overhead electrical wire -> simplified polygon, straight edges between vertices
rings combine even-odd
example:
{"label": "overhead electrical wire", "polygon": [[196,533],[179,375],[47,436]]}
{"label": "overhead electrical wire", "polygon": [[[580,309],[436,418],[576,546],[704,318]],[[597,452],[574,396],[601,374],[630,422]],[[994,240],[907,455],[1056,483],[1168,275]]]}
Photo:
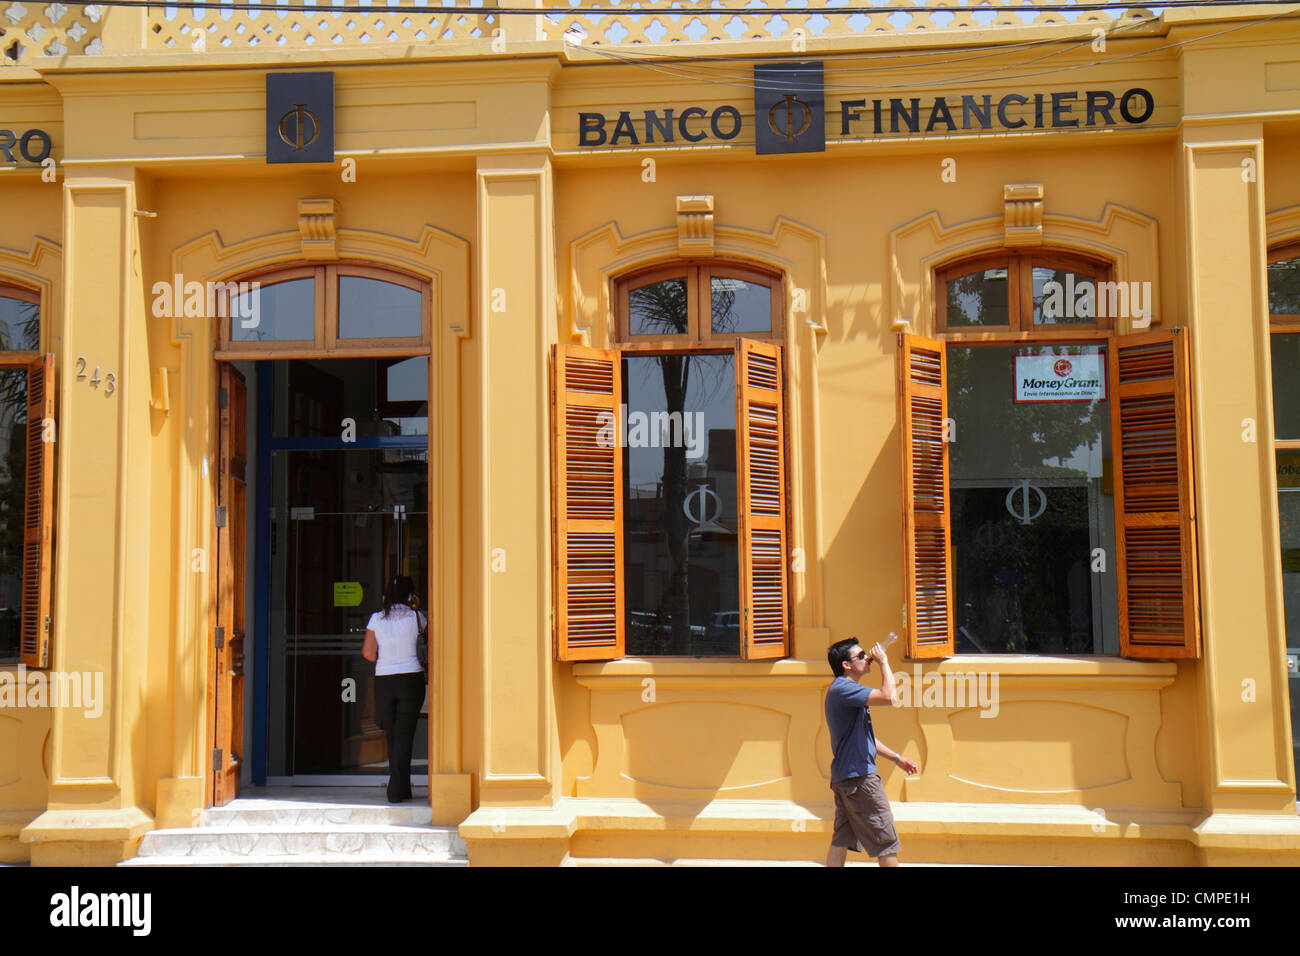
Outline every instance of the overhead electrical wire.
{"label": "overhead electrical wire", "polygon": [[[417,5],[413,4],[285,3],[264,0],[58,0],[66,6],[145,7],[231,12],[247,10],[325,14],[389,14],[404,13],[543,16],[561,20],[578,16],[718,17],[729,14],[756,17],[782,16],[845,16],[890,13],[1006,13],[1077,12],[1134,9],[1121,2],[1046,3],[989,5],[984,3],[943,6],[890,4],[862,6],[741,7],[725,6],[690,8],[576,6],[552,8]],[[1297,0],[1164,0],[1144,9],[1199,8],[1224,9],[1266,6],[1287,6],[1295,8],[1270,16],[1251,20],[1217,32],[1119,56],[1051,69],[1014,73],[996,71],[953,78],[873,86],[872,90],[899,90],[933,88],[954,82],[999,81],[1069,73],[1178,48],[1300,13]],[[614,49],[613,45],[573,43],[577,47],[594,55],[678,79],[686,79],[710,85],[779,92],[788,89],[783,85],[755,83],[752,74],[693,68],[685,64],[754,60],[740,53],[718,55]],[[1092,30],[1101,25],[1087,20],[1088,34],[1076,38],[1049,37],[995,44],[995,48],[962,57],[948,57],[942,65],[951,66],[1042,46],[1056,48],[1006,69],[1017,69],[1070,51],[1095,40]],[[871,50],[870,55],[895,61],[886,66],[825,70],[825,74],[897,71],[899,58],[943,57],[946,50],[910,51]],[[1150,24],[1153,19],[1137,18],[1104,26],[1107,38]],[[862,93],[861,85],[826,83],[825,92]],[[819,57],[860,56],[869,51],[819,51]]]}
{"label": "overhead electrical wire", "polygon": [[[872,86],[872,90],[898,90],[942,87],[953,82],[999,81],[1046,75],[1058,75],[1097,67],[1182,47],[1223,36],[1246,28],[1300,14],[1300,5],[1291,3],[1296,9],[1234,26],[1217,32],[1127,54],[1051,69],[1014,73],[996,71],[953,78],[923,80],[918,82]],[[720,73],[683,67],[674,68],[650,63],[646,57],[625,54],[606,47],[583,47],[601,56],[679,79],[688,79],[707,84],[777,92],[786,91],[786,85],[754,83],[753,79],[717,80]],[[1065,52],[1072,48],[1094,41],[1090,34],[1071,45],[1019,63],[1008,69],[1016,69]],[[862,92],[862,85],[839,85],[828,83],[823,87],[826,92]],[[833,71],[838,73],[861,72],[858,68]],[[893,57],[888,51],[872,51],[883,57]],[[1057,38],[1043,44],[1068,42]],[[861,51],[853,51],[844,55],[861,55]],[[700,62],[707,62],[707,58],[700,57]]]}
{"label": "overhead electrical wire", "polygon": [[[254,10],[274,12],[346,13],[377,13],[392,11],[481,15],[566,17],[573,16],[628,16],[665,15],[673,17],[722,15],[728,12],[745,15],[789,14],[799,16],[831,16],[870,15],[883,13],[1034,12],[1102,11],[1128,8],[1125,2],[1048,3],[1017,6],[934,6],[901,4],[827,7],[710,7],[706,8],[602,7],[535,8],[530,7],[447,6],[404,4],[336,4],[278,3],[273,0],[238,0],[231,2],[216,0],[59,0],[64,6],[129,7],[160,7],[168,9],[195,9],[221,11]],[[1151,7],[1155,9],[1196,8],[1223,8],[1280,5],[1294,5],[1295,0],[1162,0]]]}

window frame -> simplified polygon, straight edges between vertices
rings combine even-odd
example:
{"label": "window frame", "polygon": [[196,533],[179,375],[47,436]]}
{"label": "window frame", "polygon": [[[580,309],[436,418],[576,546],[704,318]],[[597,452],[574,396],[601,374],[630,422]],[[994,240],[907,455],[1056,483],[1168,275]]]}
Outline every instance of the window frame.
{"label": "window frame", "polygon": [[[611,300],[613,311],[611,346],[628,351],[694,351],[712,346],[721,351],[732,349],[737,338],[748,338],[785,344],[784,303],[784,277],[749,264],[723,259],[682,259],[630,272],[614,279]],[[771,327],[769,332],[751,332],[713,333],[712,328],[711,280],[716,277],[739,279],[768,287],[771,294]],[[630,330],[630,293],[636,289],[672,278],[683,278],[687,281],[688,330],[686,334],[664,335],[633,335]]]}
{"label": "window frame", "polygon": [[[1114,282],[1114,264],[1069,251],[1045,250],[1014,250],[1005,248],[945,262],[933,269],[934,342],[943,347],[945,364],[948,344],[964,346],[1026,344],[1099,346],[1104,351],[1113,423],[1117,421],[1120,399],[1119,360],[1117,350],[1138,344],[1135,340],[1155,339],[1171,333],[1183,332],[1181,345],[1176,334],[1170,339],[1175,381],[1173,415],[1180,415],[1181,404],[1190,400],[1185,384],[1177,384],[1186,373],[1186,360],[1178,358],[1180,348],[1186,356],[1186,329],[1150,330],[1120,334],[1110,317],[1100,318],[1091,325],[1080,323],[1065,327],[1033,324],[1032,269],[1037,265],[1068,269],[1090,275],[1094,282]],[[951,279],[997,263],[1006,263],[1010,283],[1008,326],[990,326],[946,328],[946,283]],[[1129,599],[1121,579],[1118,598],[1120,656],[1126,659],[1200,659],[1201,637],[1193,615],[1191,632],[1185,631],[1182,651],[1164,657],[1144,640],[1135,642],[1128,628]],[[1195,539],[1183,545],[1184,579],[1183,606],[1199,606],[1199,584],[1196,578]],[[1121,429],[1112,424],[1112,463],[1119,459],[1122,438]],[[932,652],[921,657],[913,653],[914,638],[910,625],[905,657],[916,660],[937,656]],[[1117,502],[1114,535],[1117,549],[1121,549],[1121,510]],[[955,566],[951,566],[947,585],[949,606],[955,598]],[[904,524],[904,555],[910,567],[914,560]],[[1194,515],[1194,487],[1180,506]],[[950,518],[952,508],[947,502],[947,453],[945,445],[945,510]],[[904,448],[904,489],[910,464],[910,452]],[[1119,574],[1124,555],[1117,553],[1115,573]],[[1089,659],[1107,655],[1094,654],[1071,655]],[[942,376],[946,407],[947,373]],[[955,642],[955,632],[949,627],[949,643]],[[949,529],[947,546],[951,555],[952,541]],[[1185,567],[1190,553],[1192,565],[1189,573]],[[1193,520],[1180,511],[1180,521]],[[1300,320],[1289,330],[1300,331]],[[900,376],[911,371],[900,365]],[[1192,467],[1188,445],[1187,467]],[[911,502],[903,501],[905,511]]]}
{"label": "window frame", "polygon": [[34,288],[20,284],[6,277],[0,277],[0,297],[11,298],[36,305],[38,312],[38,347],[34,350],[0,350],[0,355],[17,361],[21,357],[24,361],[29,361],[43,354],[40,348],[40,344],[44,330],[43,311],[40,292]]}
{"label": "window frame", "polygon": [[[1267,264],[1271,265],[1276,263],[1293,259],[1300,259],[1300,238],[1296,238],[1270,248],[1267,257]],[[1300,313],[1274,313],[1270,311],[1269,316],[1270,332],[1300,332]],[[1265,301],[1268,301],[1268,289],[1266,280]],[[1295,446],[1300,447],[1300,442],[1294,442]]]}
{"label": "window frame", "polygon": [[[19,643],[15,663],[0,665],[4,667],[24,665],[29,669],[47,669],[51,666],[54,634],[51,614],[52,572],[54,553],[53,521],[55,507],[54,482],[57,460],[53,453],[53,446],[42,443],[42,460],[39,470],[34,474],[30,459],[26,462],[24,476],[24,513],[13,518],[24,523],[23,548],[16,557],[21,570],[22,589],[19,614]],[[56,407],[56,385],[54,356],[42,352],[39,346],[45,334],[44,307],[41,291],[7,277],[0,277],[0,296],[36,304],[38,323],[38,348],[34,350],[0,350],[0,368],[24,371],[27,377],[27,443],[30,454],[33,423],[30,417],[33,403],[31,390],[34,368],[41,364],[44,368],[44,394],[41,399],[48,417],[54,419]],[[27,526],[34,491],[39,494],[36,534],[40,549],[35,558],[40,578],[36,584],[36,609],[28,608],[26,596],[32,586],[25,573],[31,569],[27,549],[30,530]],[[38,621],[35,631],[39,635],[34,653],[25,652],[23,644],[28,630],[25,625],[29,612],[45,618],[44,626]]]}
{"label": "window frame", "polygon": [[[1003,248],[943,263],[934,269],[933,321],[936,336],[971,341],[1022,341],[1063,339],[1096,340],[1108,337],[1115,330],[1112,317],[1095,317],[1092,322],[1081,322],[1064,325],[1034,325],[1033,320],[1033,269],[1037,267],[1059,269],[1089,275],[1095,283],[1113,281],[1114,264],[1073,251],[1057,250],[1039,250],[1031,251]],[[1008,323],[1004,325],[965,326],[949,327],[947,323],[947,302],[946,287],[949,281],[980,270],[999,267],[1006,267],[1008,275]]]}
{"label": "window frame", "polygon": [[[430,279],[389,267],[348,260],[323,264],[294,264],[271,267],[224,280],[231,283],[258,281],[263,288],[283,282],[306,278],[313,278],[313,339],[257,341],[236,341],[231,338],[233,318],[228,302],[225,316],[214,322],[216,337],[214,357],[219,360],[293,358],[322,358],[344,354],[356,356],[395,357],[428,354],[431,350],[433,284]],[[412,289],[421,294],[421,331],[419,336],[398,337],[344,338],[339,337],[338,281],[343,275],[373,279]]]}
{"label": "window frame", "polygon": [[[783,540],[788,551],[791,534],[788,372],[786,365],[788,351],[785,340],[785,275],[731,259],[679,259],[637,269],[611,279],[610,351],[616,358],[616,374],[621,377],[626,356],[737,354],[735,374],[737,465],[746,459],[741,447],[742,425],[739,403],[742,392],[741,367],[738,350],[743,339],[753,340],[777,346],[782,385],[781,440]],[[769,332],[714,333],[712,329],[712,278],[735,278],[766,286],[770,291],[772,320]],[[680,335],[631,335],[630,291],[661,280],[683,278],[687,284],[688,332]],[[733,655],[648,655],[651,660],[702,660],[721,661],[772,660],[771,647],[747,656],[748,629],[746,618],[744,534],[738,541],[738,600],[742,627]],[[777,659],[793,654],[794,602],[787,570],[784,585],[783,622],[787,633]],[[616,584],[621,612],[626,618],[626,563]],[[737,507],[743,520],[747,500],[738,489]],[[620,515],[620,549],[625,547],[622,536],[625,512]],[[558,646],[559,659],[577,660]],[[624,645],[621,656],[613,660],[629,658]],[[746,527],[752,527],[753,518],[749,515]],[[618,494],[626,495],[626,487],[620,487]],[[627,449],[623,449],[619,456],[622,461]],[[626,630],[626,619],[619,626]]]}

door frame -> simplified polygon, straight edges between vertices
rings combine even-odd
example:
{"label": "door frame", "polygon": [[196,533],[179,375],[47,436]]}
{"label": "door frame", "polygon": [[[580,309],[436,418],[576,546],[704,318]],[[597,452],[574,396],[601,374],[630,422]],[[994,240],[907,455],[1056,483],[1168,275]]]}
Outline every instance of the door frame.
{"label": "door frame", "polygon": [[[272,438],[274,394],[272,383],[275,363],[299,360],[284,358],[255,360],[256,396],[256,463],[255,525],[253,539],[253,563],[255,575],[253,635],[255,664],[253,686],[251,781],[252,785],[359,786],[380,774],[340,774],[268,776],[267,759],[269,725],[270,603],[271,554],[270,549],[271,454],[276,451],[311,450],[355,451],[421,447],[426,453],[426,473],[431,488],[433,480],[432,459],[434,399],[429,397],[430,436],[357,436],[346,443],[340,438]],[[428,767],[434,764],[432,727],[434,692],[430,671],[426,676],[429,710],[426,717],[429,726]],[[326,358],[310,357],[314,361],[363,358],[377,360],[384,357],[352,355],[342,351]],[[434,515],[426,503],[431,553],[433,548]],[[430,606],[435,600],[431,580],[425,582]],[[412,783],[427,784],[427,775],[412,775]],[[430,614],[430,646],[431,660],[434,639],[432,618]],[[430,579],[433,575],[433,554],[429,557]],[[424,353],[402,357],[417,358]]]}
{"label": "door frame", "polygon": [[[217,367],[216,437],[216,531],[212,591],[213,622],[206,643],[209,650],[208,717],[211,730],[211,762],[206,764],[206,791],[212,805],[223,805],[237,797],[247,761],[247,740],[243,727],[248,690],[243,675],[243,651],[248,629],[248,611],[242,590],[246,583],[247,447],[248,425],[246,381],[243,374],[228,362]],[[245,486],[237,509],[235,481]],[[232,447],[240,430],[243,434],[243,449]],[[239,459],[238,477],[234,464]],[[233,759],[237,743],[239,756]]]}

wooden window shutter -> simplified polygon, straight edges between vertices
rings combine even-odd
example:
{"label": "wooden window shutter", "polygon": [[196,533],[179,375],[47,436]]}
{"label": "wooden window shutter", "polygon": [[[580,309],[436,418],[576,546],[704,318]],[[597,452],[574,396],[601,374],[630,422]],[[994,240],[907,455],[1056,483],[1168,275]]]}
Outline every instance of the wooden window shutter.
{"label": "wooden window shutter", "polygon": [[54,419],[54,355],[46,354],[27,363],[27,438],[26,487],[22,565],[22,614],[20,636],[21,663],[30,668],[47,668],[50,663],[50,624],[54,464],[54,444],[45,442],[45,423]]}
{"label": "wooden window shutter", "polygon": [[623,384],[620,352],[557,344],[554,348],[552,367],[552,399],[555,581],[555,656],[560,661],[603,660],[623,657],[625,648],[623,503],[623,450],[617,437]]}
{"label": "wooden window shutter", "polygon": [[737,422],[737,500],[739,512],[742,628],[741,655],[743,659],[773,659],[788,655],[789,620],[786,563],[787,546],[784,442],[785,434],[781,349],[775,344],[742,338],[736,343]]}
{"label": "wooden window shutter", "polygon": [[898,335],[900,420],[902,455],[904,552],[906,580],[906,655],[912,659],[944,658],[954,654],[952,597],[951,522],[948,482],[948,451],[944,436],[947,414],[945,343],[909,334]]}
{"label": "wooden window shutter", "polygon": [[1109,364],[1114,391],[1111,410],[1114,447],[1114,489],[1121,655],[1136,658],[1198,658],[1200,654],[1196,543],[1191,475],[1190,405],[1187,331],[1180,328],[1116,337],[1110,352]]}

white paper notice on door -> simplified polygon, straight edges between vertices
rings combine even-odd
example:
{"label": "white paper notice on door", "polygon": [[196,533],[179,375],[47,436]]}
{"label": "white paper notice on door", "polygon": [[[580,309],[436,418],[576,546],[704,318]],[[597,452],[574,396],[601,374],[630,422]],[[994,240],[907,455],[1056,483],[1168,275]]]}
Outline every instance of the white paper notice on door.
{"label": "white paper notice on door", "polygon": [[1099,354],[1016,356],[1014,360],[1014,403],[1106,400],[1106,379],[1103,355]]}

